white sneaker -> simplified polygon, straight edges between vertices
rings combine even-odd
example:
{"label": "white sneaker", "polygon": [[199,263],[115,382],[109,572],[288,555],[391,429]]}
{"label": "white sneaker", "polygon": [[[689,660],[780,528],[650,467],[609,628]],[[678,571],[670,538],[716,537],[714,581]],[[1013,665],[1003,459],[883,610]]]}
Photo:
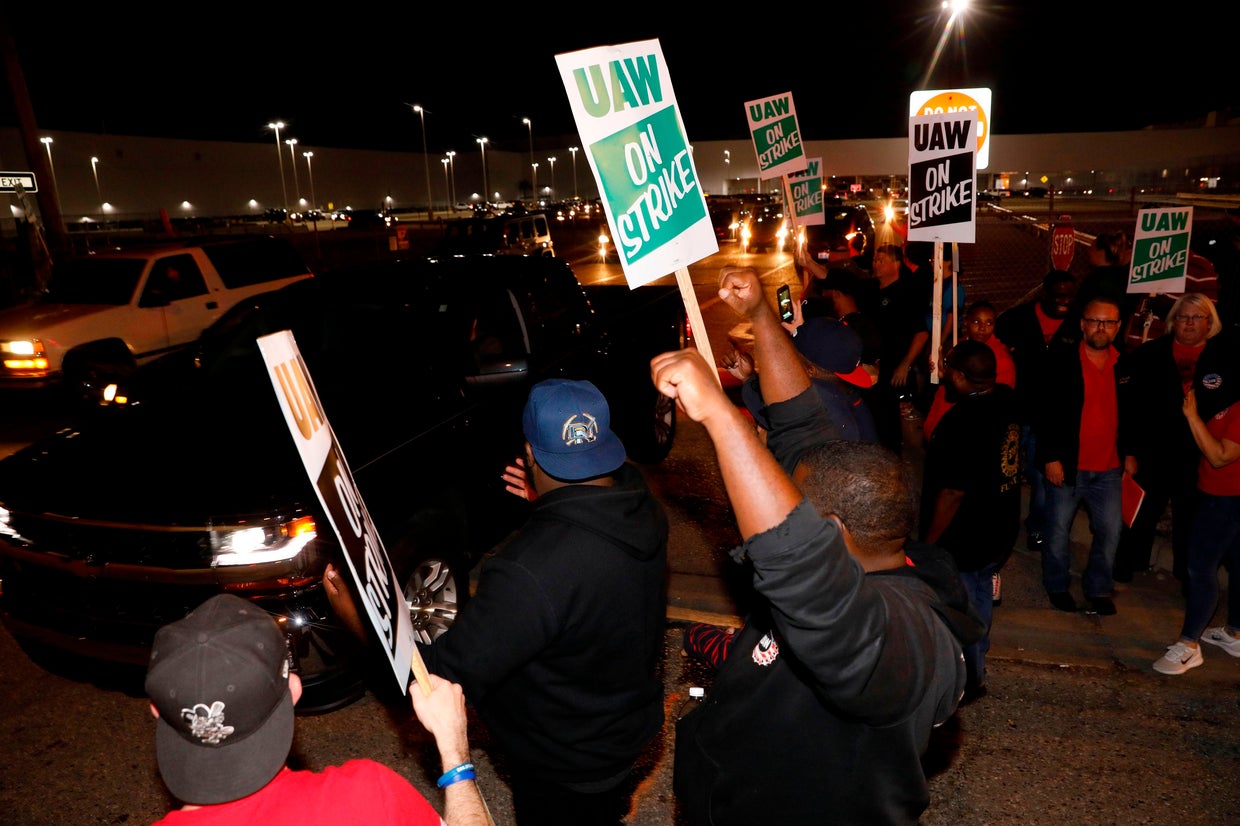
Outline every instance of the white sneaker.
{"label": "white sneaker", "polygon": [[1233,657],[1240,657],[1240,638],[1233,636],[1223,627],[1214,627],[1206,630],[1200,640],[1219,647]]}
{"label": "white sneaker", "polygon": [[1153,663],[1154,670],[1160,673],[1170,675],[1178,675],[1203,664],[1203,657],[1199,646],[1195,648],[1191,647],[1182,641],[1178,641],[1167,648],[1167,653]]}

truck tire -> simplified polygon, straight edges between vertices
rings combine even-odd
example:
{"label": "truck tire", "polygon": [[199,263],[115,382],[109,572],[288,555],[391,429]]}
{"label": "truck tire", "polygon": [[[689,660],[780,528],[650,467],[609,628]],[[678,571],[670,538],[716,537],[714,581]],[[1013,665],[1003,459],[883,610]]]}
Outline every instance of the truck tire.
{"label": "truck tire", "polygon": [[128,378],[136,369],[136,365],[126,346],[118,341],[108,341],[83,346],[66,353],[62,365],[62,385],[67,397],[72,403],[91,404],[97,403],[104,387],[109,383]]}

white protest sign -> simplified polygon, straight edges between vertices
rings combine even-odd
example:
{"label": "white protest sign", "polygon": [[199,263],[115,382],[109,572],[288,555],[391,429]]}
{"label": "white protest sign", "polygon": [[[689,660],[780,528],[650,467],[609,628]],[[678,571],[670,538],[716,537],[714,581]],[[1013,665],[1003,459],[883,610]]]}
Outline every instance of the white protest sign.
{"label": "white protest sign", "polygon": [[745,110],[757,158],[760,178],[766,180],[805,170],[806,158],[800,135],[791,93],[787,92],[771,97],[745,102]]}
{"label": "white protest sign", "polygon": [[789,192],[794,222],[801,226],[825,224],[822,158],[807,159],[805,172],[787,176],[786,181]]}
{"label": "white protest sign", "polygon": [[590,166],[596,179],[619,258],[630,287],[637,287],[718,252],[717,242],[667,68],[658,39],[625,44],[599,47],[555,56]]}
{"label": "white protest sign", "polygon": [[[365,607],[367,616],[389,660],[402,692],[406,690],[411,662],[416,653],[412,624],[398,579],[354,481],[291,332],[287,330],[257,338],[257,342],[266,364],[271,382],[306,471],[343,550],[355,593]],[[420,657],[414,667],[416,672],[421,663]]]}
{"label": "white protest sign", "polygon": [[921,115],[946,114],[967,111],[975,112],[978,120],[976,170],[982,170],[988,167],[989,142],[991,133],[990,120],[992,93],[989,88],[971,88],[969,89],[937,90],[924,90],[914,91],[910,96],[910,117]]}
{"label": "white protest sign", "polygon": [[908,224],[907,240],[974,243],[975,239],[976,201],[976,176],[975,167],[977,115],[971,110],[949,114],[917,116],[910,118]]}
{"label": "white protest sign", "polygon": [[1139,211],[1134,235],[1127,289],[1128,293],[1152,293],[1183,292],[1186,287],[1193,207],[1178,207],[1143,209]]}

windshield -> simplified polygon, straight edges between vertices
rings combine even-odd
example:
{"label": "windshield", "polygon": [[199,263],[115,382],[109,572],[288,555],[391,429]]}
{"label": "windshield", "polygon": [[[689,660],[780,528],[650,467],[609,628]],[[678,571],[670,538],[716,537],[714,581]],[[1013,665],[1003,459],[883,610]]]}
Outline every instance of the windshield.
{"label": "windshield", "polygon": [[67,261],[54,268],[45,301],[54,303],[124,305],[131,303],[146,260],[139,258],[84,258]]}

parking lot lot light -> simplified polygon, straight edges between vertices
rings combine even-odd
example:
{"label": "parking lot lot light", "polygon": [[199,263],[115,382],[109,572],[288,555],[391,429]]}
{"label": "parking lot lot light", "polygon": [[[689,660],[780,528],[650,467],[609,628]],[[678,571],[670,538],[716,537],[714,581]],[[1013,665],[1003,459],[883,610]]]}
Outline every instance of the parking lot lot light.
{"label": "parking lot lot light", "polygon": [[277,150],[278,165],[281,183],[282,193],[282,204],[287,212],[288,205],[286,185],[282,162],[282,152],[280,138],[280,130],[286,126],[281,120],[267,123],[267,128],[274,130]]}

